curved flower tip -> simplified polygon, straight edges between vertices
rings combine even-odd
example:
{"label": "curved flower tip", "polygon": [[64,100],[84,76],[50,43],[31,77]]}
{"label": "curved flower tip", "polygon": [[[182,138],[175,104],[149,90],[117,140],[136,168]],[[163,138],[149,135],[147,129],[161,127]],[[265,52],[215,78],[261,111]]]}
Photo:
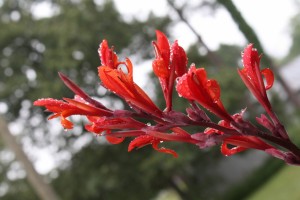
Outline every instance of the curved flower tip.
{"label": "curved flower tip", "polygon": [[[224,139],[222,144],[221,146],[221,150],[222,154],[226,156],[230,156],[232,155],[248,149],[250,148],[254,149],[263,150],[271,149],[274,148],[260,139],[256,137],[252,136],[231,136]],[[228,148],[228,145],[232,145],[235,147],[231,148]]]}
{"label": "curved flower tip", "polygon": [[66,118],[72,115],[76,115],[95,116],[111,116],[112,114],[111,112],[100,108],[98,108],[85,102],[81,102],[77,100],[72,99],[64,98],[65,101],[53,99],[51,98],[46,98],[44,99],[40,99],[34,102],[35,107],[36,106],[43,106],[48,110],[45,110],[54,113],[47,119],[52,119],[57,117],[61,117],[61,123],[63,127],[67,129],[72,129],[73,127],[73,123],[66,119]]}
{"label": "curved flower tip", "polygon": [[267,68],[262,70],[261,69],[261,74],[265,77],[266,85],[265,83],[265,88],[266,90],[270,89],[273,85],[275,77],[274,79],[274,76],[273,71],[271,69]]}
{"label": "curved flower tip", "polygon": [[122,143],[125,139],[125,137],[118,137],[110,136],[111,132],[112,131],[108,130],[107,129],[106,134],[105,136],[107,141],[111,144],[118,144]]}
{"label": "curved flower tip", "polygon": [[153,148],[154,149],[159,152],[164,153],[170,154],[174,156],[174,157],[178,157],[178,154],[173,150],[162,147],[160,149],[158,146],[162,141],[152,136],[148,135],[142,135],[138,137],[137,137],[133,140],[130,143],[128,147],[128,152],[132,151],[135,148],[141,148],[147,145],[151,144]]}
{"label": "curved flower tip", "polygon": [[63,101],[50,98],[47,98],[43,99],[39,99],[35,101],[34,101],[33,105],[36,106],[44,106],[47,110],[45,111],[52,112],[54,113],[47,119],[49,120],[54,118],[61,117],[61,122],[62,126],[66,129],[72,129],[73,127],[73,123],[67,119],[65,118],[71,115],[77,111],[78,112],[76,107],[68,103]]}
{"label": "curved flower tip", "polygon": [[227,121],[232,121],[232,117],[228,114],[223,105],[220,98],[220,86],[216,80],[208,79],[207,78],[206,72],[204,68],[200,68],[196,69],[195,65],[192,65],[187,73],[178,79],[176,89],[179,95],[187,99],[196,101],[205,108],[207,109],[221,118]]}
{"label": "curved flower tip", "polygon": [[117,67],[118,63],[118,59],[117,54],[113,51],[113,47],[111,48],[109,48],[108,43],[106,40],[103,40],[100,45],[98,51],[101,62],[101,63],[103,66],[107,66],[113,69],[115,69]]}

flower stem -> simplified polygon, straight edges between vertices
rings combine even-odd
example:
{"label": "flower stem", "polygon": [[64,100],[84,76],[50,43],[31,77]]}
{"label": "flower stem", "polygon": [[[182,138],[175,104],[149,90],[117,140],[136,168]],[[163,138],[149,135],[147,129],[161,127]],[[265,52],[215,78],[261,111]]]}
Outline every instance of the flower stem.
{"label": "flower stem", "polygon": [[297,146],[289,140],[282,140],[281,138],[273,136],[273,135],[266,134],[261,132],[259,132],[259,137],[266,140],[278,145],[288,150],[292,153],[300,160],[300,150],[298,146]]}

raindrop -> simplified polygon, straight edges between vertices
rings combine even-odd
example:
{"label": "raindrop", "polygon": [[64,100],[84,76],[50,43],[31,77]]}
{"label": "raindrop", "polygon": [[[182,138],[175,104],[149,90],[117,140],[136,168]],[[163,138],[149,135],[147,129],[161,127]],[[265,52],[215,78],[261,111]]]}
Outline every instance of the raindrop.
{"label": "raindrop", "polygon": [[151,126],[151,123],[149,122],[148,121],[147,126]]}

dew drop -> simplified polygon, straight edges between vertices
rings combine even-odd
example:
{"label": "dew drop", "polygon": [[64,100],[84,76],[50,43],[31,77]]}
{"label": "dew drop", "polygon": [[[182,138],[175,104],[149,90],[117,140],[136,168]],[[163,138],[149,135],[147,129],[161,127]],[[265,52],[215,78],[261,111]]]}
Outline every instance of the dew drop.
{"label": "dew drop", "polygon": [[151,123],[149,122],[148,121],[147,126],[151,126]]}

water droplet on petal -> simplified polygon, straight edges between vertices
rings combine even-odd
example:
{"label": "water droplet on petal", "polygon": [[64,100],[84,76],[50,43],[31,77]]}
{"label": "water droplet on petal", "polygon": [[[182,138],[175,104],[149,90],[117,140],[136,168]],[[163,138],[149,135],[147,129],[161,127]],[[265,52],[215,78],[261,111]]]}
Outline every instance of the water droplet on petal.
{"label": "water droplet on petal", "polygon": [[147,126],[151,126],[151,123],[149,122],[148,121]]}

